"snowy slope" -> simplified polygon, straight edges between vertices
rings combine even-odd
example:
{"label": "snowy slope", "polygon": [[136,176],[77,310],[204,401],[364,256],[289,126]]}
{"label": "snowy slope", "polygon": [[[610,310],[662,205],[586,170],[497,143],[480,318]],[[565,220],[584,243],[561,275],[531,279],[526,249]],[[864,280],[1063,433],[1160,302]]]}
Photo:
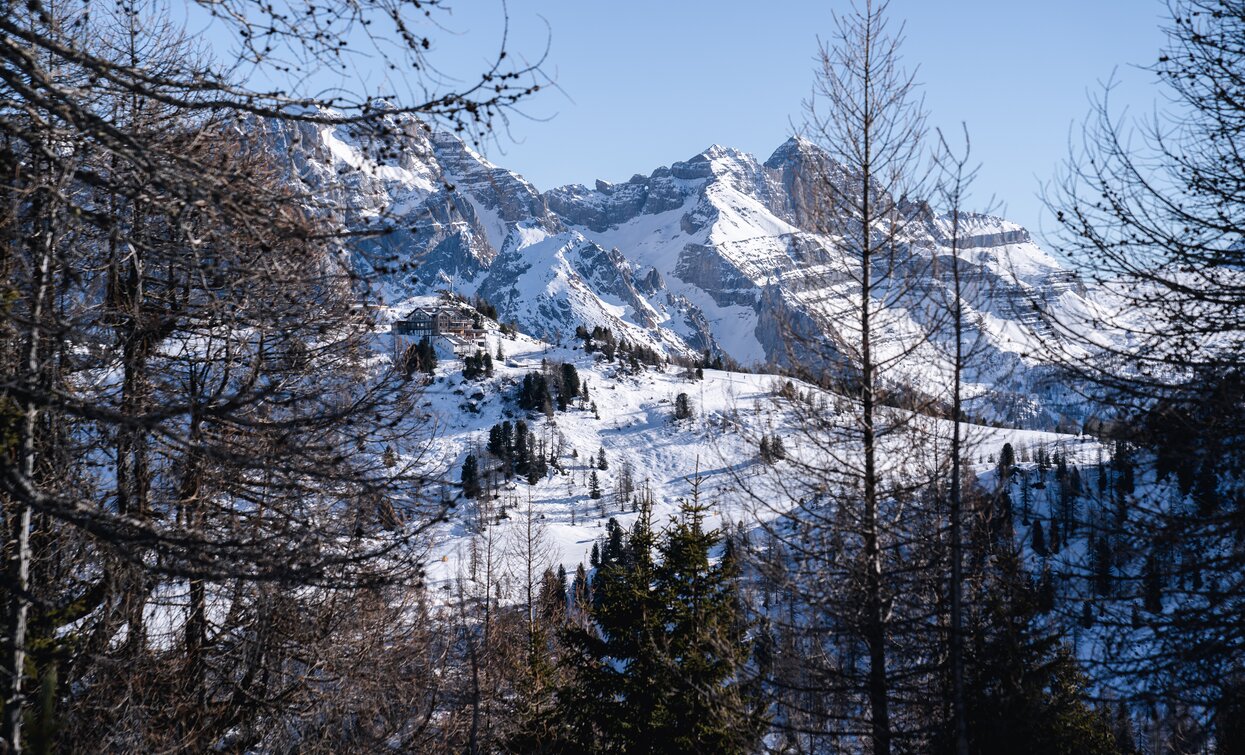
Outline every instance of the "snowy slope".
{"label": "snowy slope", "polygon": [[[756,505],[743,491],[740,483],[783,471],[760,463],[756,442],[763,432],[786,437],[789,454],[802,453],[790,416],[774,396],[784,380],[771,375],[705,370],[703,380],[688,379],[681,368],[650,368],[631,375],[617,363],[572,346],[560,347],[520,334],[505,338],[495,331],[489,337],[491,354],[500,346],[504,356],[489,379],[463,381],[461,360],[444,360],[426,390],[423,408],[433,416],[436,433],[426,471],[446,481],[447,496],[455,499],[462,462],[468,453],[476,453],[486,470],[492,462],[485,448],[489,428],[505,419],[523,419],[550,448],[561,441],[564,473],[553,472],[533,486],[518,478],[502,485],[497,507],[518,506],[494,524],[493,534],[502,543],[511,542],[521,524],[520,514],[529,497],[551,545],[551,563],[564,565],[570,571],[583,561],[611,515],[628,524],[636,515],[614,495],[617,478],[628,465],[638,489],[651,488],[655,501],[655,521],[664,524],[691,490],[691,479],[698,472],[704,478],[700,496],[711,505],[710,526],[736,522],[755,527]],[[512,398],[523,375],[542,368],[542,362],[572,362],[587,385],[599,419],[588,405],[554,413],[551,418],[518,410]],[[449,521],[436,530],[428,576],[432,583],[447,586],[468,561],[478,504],[460,498]],[[1006,441],[1020,448],[1078,448],[1081,455],[1091,454],[1084,442],[1073,437],[1035,431],[974,427],[969,428],[979,470],[992,469],[992,458]],[[597,472],[604,495],[599,502],[588,497],[590,464],[604,447],[610,468]],[[673,406],[677,394],[688,393],[696,415],[690,420],[674,421]],[[950,430],[944,421],[927,420],[945,433]],[[815,390],[794,380],[799,391]]]}

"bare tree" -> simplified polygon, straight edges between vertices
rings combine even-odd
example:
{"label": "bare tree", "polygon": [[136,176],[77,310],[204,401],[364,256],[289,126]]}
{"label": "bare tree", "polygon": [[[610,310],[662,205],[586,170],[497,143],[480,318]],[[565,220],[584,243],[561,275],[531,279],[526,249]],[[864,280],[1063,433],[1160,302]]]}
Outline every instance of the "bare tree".
{"label": "bare tree", "polygon": [[1039,304],[1045,324],[1074,347],[1052,348],[1102,421],[1089,428],[1116,441],[1116,463],[1100,467],[1104,494],[1115,510],[1088,517],[1096,556],[1066,567],[1086,575],[1072,602],[1102,641],[1095,654],[1100,678],[1124,699],[1142,697],[1147,706],[1167,706],[1172,716],[1221,725],[1234,714],[1245,656],[1239,611],[1245,598],[1240,544],[1241,380],[1244,339],[1242,257],[1245,252],[1245,156],[1241,135],[1245,119],[1245,4],[1236,0],[1174,0],[1169,3],[1168,42],[1151,68],[1168,97],[1148,120],[1135,121],[1113,110],[1108,86],[1094,108],[1064,172],[1046,198],[1060,224],[1059,247],[1097,289],[1098,309],[1078,315]]}
{"label": "bare tree", "polygon": [[[321,590],[305,598],[323,600],[338,590],[418,580],[419,536],[441,513],[424,502],[417,468],[425,435],[411,412],[415,387],[372,361],[369,294],[339,253],[356,235],[339,209],[288,186],[284,157],[243,128],[248,118],[352,127],[369,135],[373,152],[392,145],[394,112],[439,119],[478,140],[536,86],[536,68],[500,54],[475,82],[455,90],[429,66],[429,36],[446,4],[434,1],[281,8],[233,2],[193,5],[235,36],[242,57],[215,60],[179,32],[177,8],[163,2],[9,4],[0,20],[0,230],[3,303],[0,307],[0,425],[0,513],[5,531],[3,737],[10,750],[21,750],[33,659],[41,699],[108,700],[104,667],[139,672],[158,657],[147,618],[169,591],[184,589],[185,600],[171,609],[186,685],[152,686],[151,704],[169,710],[176,699],[198,701],[197,713],[183,720],[181,747],[207,747],[238,708],[219,703],[230,686],[256,701],[282,692],[238,683],[211,645],[231,632],[259,632],[279,646],[292,600],[251,600],[264,583]],[[379,107],[367,91],[354,102],[247,85],[239,64],[294,80],[362,55],[367,47],[419,85],[420,97]],[[234,666],[252,679],[274,669],[261,642],[255,662]]]}
{"label": "bare tree", "polygon": [[794,604],[767,617],[782,646],[800,658],[789,676],[775,672],[780,699],[777,723],[798,737],[850,748],[864,739],[876,753],[890,752],[899,738],[917,747],[931,723],[913,689],[929,682],[938,598],[937,564],[924,544],[938,542],[934,507],[920,501],[937,475],[942,456],[934,426],[935,400],[931,393],[909,390],[932,354],[928,334],[939,325],[928,316],[935,311],[916,284],[929,270],[930,254],[914,247],[912,231],[931,219],[928,207],[916,202],[924,176],[924,116],[913,79],[898,59],[901,36],[888,28],[885,3],[864,2],[839,18],[834,39],[821,47],[814,96],[808,106],[807,134],[816,146],[800,145],[800,160],[791,177],[799,216],[817,234],[802,264],[813,273],[802,294],[815,313],[813,322],[790,319],[784,337],[795,351],[788,361],[812,364],[824,392],[779,391],[777,407],[798,429],[775,473],[750,481],[749,492],[759,501],[772,552],[785,561],[766,568],[783,581]]}
{"label": "bare tree", "polygon": [[964,463],[972,458],[973,446],[964,433],[965,406],[964,388],[970,366],[986,354],[986,344],[979,330],[971,329],[966,321],[973,311],[988,305],[991,293],[987,279],[961,258],[966,196],[977,171],[970,163],[971,143],[965,125],[963,151],[957,153],[940,130],[935,159],[938,170],[937,197],[946,214],[942,217],[949,255],[935,262],[945,264],[948,279],[940,304],[949,314],[950,342],[950,404],[949,489],[947,493],[947,529],[950,565],[948,592],[949,600],[948,657],[951,685],[952,739],[956,753],[968,755],[969,743],[965,697],[964,550],[964,478],[972,469]]}

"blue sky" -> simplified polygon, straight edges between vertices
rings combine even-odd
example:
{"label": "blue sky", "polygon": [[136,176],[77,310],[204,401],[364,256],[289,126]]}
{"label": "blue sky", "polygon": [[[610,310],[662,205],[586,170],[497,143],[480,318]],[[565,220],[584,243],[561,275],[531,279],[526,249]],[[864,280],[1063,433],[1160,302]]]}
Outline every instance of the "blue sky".
{"label": "blue sky", "polygon": [[[525,105],[489,152],[492,161],[521,173],[542,190],[570,182],[619,181],[695,154],[714,143],[737,147],[765,159],[798,125],[810,89],[818,35],[829,36],[833,28],[831,12],[848,8],[848,0],[775,0],[743,3],[730,0],[509,0],[511,52],[533,58],[549,47],[544,69],[558,84]],[[932,124],[957,131],[966,120],[982,170],[972,198],[980,205],[995,196],[1007,216],[1037,231],[1053,228],[1036,195],[1041,182],[1051,179],[1089,105],[1089,97],[1114,72],[1122,84],[1114,100],[1139,114],[1149,113],[1157,94],[1151,74],[1134,67],[1154,60],[1164,39],[1160,29],[1165,7],[1160,0],[891,0],[891,19],[906,22],[905,63],[917,66]],[[434,40],[433,61],[448,75],[476,70],[501,39],[502,0],[458,0]],[[379,77],[364,64],[353,75],[371,85]]]}

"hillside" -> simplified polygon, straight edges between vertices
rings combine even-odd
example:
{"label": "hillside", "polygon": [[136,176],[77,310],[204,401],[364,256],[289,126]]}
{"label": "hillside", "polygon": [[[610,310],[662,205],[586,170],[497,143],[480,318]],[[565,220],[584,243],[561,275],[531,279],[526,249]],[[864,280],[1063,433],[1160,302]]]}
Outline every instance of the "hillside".
{"label": "hillside", "polygon": [[[586,558],[609,516],[626,523],[634,517],[634,499],[648,490],[653,494],[655,521],[665,522],[691,492],[691,479],[700,471],[702,499],[709,504],[711,525],[738,523],[753,529],[757,513],[766,518],[774,513],[744,492],[749,487],[764,491],[767,476],[784,474],[784,461],[767,464],[760,459],[757,442],[764,435],[781,437],[790,455],[801,454],[799,434],[779,392],[788,379],[768,374],[705,369],[701,380],[678,366],[630,368],[623,359],[607,360],[600,352],[586,353],[578,341],[560,347],[523,334],[504,335],[493,328],[488,337],[490,355],[502,351],[492,376],[464,380],[462,359],[441,359],[424,393],[423,406],[433,421],[432,455],[425,461],[427,473],[446,481],[446,495],[457,502],[449,522],[436,530],[428,576],[433,582],[446,586],[465,563],[481,508],[477,502],[463,498],[458,483],[466,455],[477,455],[485,483],[492,469],[497,478],[495,509],[525,508],[529,498],[549,537],[552,561],[571,571]],[[1073,462],[1092,463],[1100,447],[1089,439],[1047,432],[968,425],[967,431],[976,471],[988,477],[1002,444],[1065,455]],[[490,427],[504,421],[524,420],[548,449],[558,447],[562,470],[552,469],[534,485],[518,476],[506,482],[497,471],[501,462],[486,450]],[[524,375],[563,363],[572,364],[588,389],[590,400],[547,415],[518,408],[516,400]],[[521,526],[519,509],[496,521],[493,535],[508,542],[507,531]],[[603,496],[597,501],[589,496],[589,479],[602,448],[609,468],[596,471]],[[693,413],[690,419],[675,420],[675,401],[680,392],[688,395]],[[797,395],[824,396],[824,392],[797,380],[790,381]],[[947,436],[951,425],[944,420],[927,419],[932,432]],[[630,476],[634,493],[619,501],[619,478]]]}

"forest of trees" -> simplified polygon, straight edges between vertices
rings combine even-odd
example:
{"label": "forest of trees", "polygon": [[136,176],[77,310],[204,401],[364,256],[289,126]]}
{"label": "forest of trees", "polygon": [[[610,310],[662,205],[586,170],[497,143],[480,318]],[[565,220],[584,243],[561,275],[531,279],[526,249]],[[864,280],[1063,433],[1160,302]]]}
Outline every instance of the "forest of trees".
{"label": "forest of trees", "polygon": [[[507,414],[449,472],[427,469],[435,440],[420,403],[438,368],[428,338],[383,362],[375,357],[372,289],[342,253],[387,226],[348,227],[349,208],[293,188],[279,149],[246,135],[255,123],[350,127],[383,156],[395,113],[446,126],[478,146],[545,82],[540,67],[502,49],[478,71],[442,77],[427,56],[450,4],[441,0],[266,5],[237,0],[190,3],[236,43],[236,58],[217,59],[162,0],[9,2],[0,34],[0,752],[75,752],[1144,753],[1245,752],[1245,21],[1245,0],[1171,0],[1166,46],[1152,66],[1170,107],[1135,127],[1100,100],[1047,200],[1060,225],[1056,241],[1081,278],[1118,299],[1121,315],[1081,319],[1030,301],[1047,361],[1088,406],[1096,458],[1065,448],[978,445],[965,428],[964,372],[981,353],[964,320],[985,285],[961,253],[963,204],[973,177],[969,140],[928,134],[920,93],[884,1],[860,0],[821,46],[803,134],[829,155],[795,178],[806,221],[835,246],[837,296],[821,313],[842,370],[813,381],[834,391],[801,391],[789,380],[769,398],[793,426],[757,430],[735,489],[754,519],[712,528],[698,468],[669,521],[658,521],[649,484],[638,490],[631,461],[602,446],[567,453],[556,419],[599,413],[575,364],[546,360],[505,396]],[[372,95],[317,97],[247,81],[290,82],[371,54],[391,64],[423,96],[378,108]],[[561,475],[604,523],[587,562],[566,573],[531,493]],[[601,327],[579,326],[576,341],[626,376],[670,361]],[[463,525],[465,547],[447,580],[429,581],[429,531],[448,520]],[[926,332],[900,348],[877,340],[929,277]],[[667,402],[661,433],[688,434],[707,411],[683,391]],[[947,252],[927,260],[911,250],[910,229],[940,216]],[[939,348],[945,386],[920,393],[904,383]],[[464,358],[463,380],[493,381],[494,355],[481,350]],[[807,350],[829,348],[805,323],[789,323],[785,338]],[[692,380],[725,365],[720,354],[682,362]],[[479,316],[497,319],[497,308],[477,298]]]}

